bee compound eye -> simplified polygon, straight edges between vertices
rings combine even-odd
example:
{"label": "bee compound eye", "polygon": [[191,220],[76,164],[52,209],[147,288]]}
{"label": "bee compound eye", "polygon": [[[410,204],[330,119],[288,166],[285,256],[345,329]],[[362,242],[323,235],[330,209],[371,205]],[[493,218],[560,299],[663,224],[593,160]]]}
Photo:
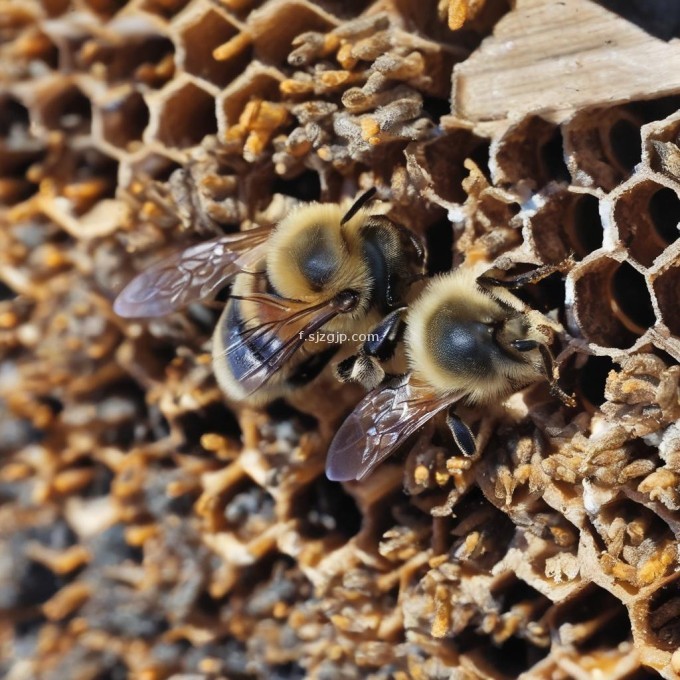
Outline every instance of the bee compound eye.
{"label": "bee compound eye", "polygon": [[483,375],[488,369],[493,357],[496,353],[494,346],[492,329],[489,325],[480,322],[464,321],[443,316],[436,319],[430,329],[430,341],[437,362],[444,370],[466,375]]}

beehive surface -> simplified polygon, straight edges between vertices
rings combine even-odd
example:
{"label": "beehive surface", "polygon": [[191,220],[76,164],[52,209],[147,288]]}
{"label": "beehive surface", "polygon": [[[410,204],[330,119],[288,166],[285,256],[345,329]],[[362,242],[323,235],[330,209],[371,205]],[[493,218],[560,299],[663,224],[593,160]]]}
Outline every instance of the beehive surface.
{"label": "beehive surface", "polygon": [[[0,669],[10,680],[122,678],[507,678],[680,678],[679,480],[680,276],[680,96],[679,42],[589,0],[444,1],[170,0],[12,0],[0,10]],[[495,413],[465,412],[482,445],[473,461],[459,458],[434,426],[422,431],[411,448],[361,484],[331,484],[322,473],[328,442],[361,393],[324,374],[301,393],[264,411],[225,401],[211,373],[209,343],[218,312],[199,305],[153,322],[128,322],[114,316],[110,303],[125,281],[161,255],[222,233],[275,222],[300,200],[336,200],[376,184],[392,218],[426,237],[433,271],[444,271],[467,258],[537,264],[576,259],[563,284],[551,278],[529,299],[565,327],[558,344],[565,388],[576,393],[578,408],[564,408],[540,385],[512,397]],[[643,53],[658,55],[611,87],[606,77]],[[578,65],[568,88],[559,79]]]}

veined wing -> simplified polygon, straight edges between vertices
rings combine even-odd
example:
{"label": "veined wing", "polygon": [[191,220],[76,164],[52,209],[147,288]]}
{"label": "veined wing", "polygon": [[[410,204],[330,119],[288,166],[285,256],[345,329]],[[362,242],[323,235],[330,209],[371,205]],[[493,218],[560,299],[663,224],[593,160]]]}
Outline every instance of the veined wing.
{"label": "veined wing", "polygon": [[428,388],[413,383],[408,373],[392,383],[379,387],[367,394],[341,426],[330,445],[326,465],[326,476],[333,481],[348,481],[361,479],[371,472],[377,465],[397,449],[406,439],[440,411],[453,402],[459,395],[455,394],[438,397]]}
{"label": "veined wing", "polygon": [[114,302],[113,309],[120,316],[129,318],[163,316],[193,302],[207,298],[240,271],[254,264],[265,255],[265,243],[272,229],[266,227],[226,235],[200,243],[166,257],[140,273],[125,286]]}
{"label": "veined wing", "polygon": [[258,306],[258,325],[248,328],[240,328],[235,324],[228,329],[229,335],[223,351],[232,368],[235,376],[247,394],[252,394],[285,365],[311,334],[322,327],[340,313],[348,311],[355,302],[354,297],[341,294],[331,300],[315,305],[262,293],[254,293],[243,297],[233,296],[234,301],[244,301]]}

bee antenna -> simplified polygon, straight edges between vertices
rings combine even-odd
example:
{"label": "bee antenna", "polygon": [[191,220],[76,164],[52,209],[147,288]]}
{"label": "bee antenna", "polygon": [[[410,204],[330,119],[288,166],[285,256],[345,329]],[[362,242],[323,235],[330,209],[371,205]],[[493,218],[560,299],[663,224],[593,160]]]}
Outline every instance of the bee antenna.
{"label": "bee antenna", "polygon": [[369,201],[373,198],[376,192],[376,187],[372,187],[358,197],[349,209],[345,214],[340,222],[341,226],[347,222]]}

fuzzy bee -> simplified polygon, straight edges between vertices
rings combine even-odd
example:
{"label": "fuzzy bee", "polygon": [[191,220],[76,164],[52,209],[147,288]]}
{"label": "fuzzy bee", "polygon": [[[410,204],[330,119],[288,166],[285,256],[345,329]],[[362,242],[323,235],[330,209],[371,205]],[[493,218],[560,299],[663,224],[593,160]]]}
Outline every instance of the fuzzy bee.
{"label": "fuzzy bee", "polygon": [[[446,409],[446,421],[458,450],[468,457],[476,452],[476,442],[470,429],[455,413],[456,404],[479,405],[491,404],[536,381],[548,380],[553,394],[572,407],[575,402],[557,385],[558,371],[549,347],[555,325],[511,293],[510,289],[537,281],[565,266],[547,266],[508,280],[496,279],[478,267],[461,268],[432,280],[407,312],[404,344],[410,371],[404,375],[387,377],[380,386],[367,394],[341,426],[330,446],[326,467],[327,477],[335,482],[362,479],[412,434],[438,413]],[[360,381],[366,375],[370,385],[381,372],[377,355],[379,348],[365,344],[359,354],[345,361],[343,377]],[[383,324],[382,337],[395,338],[394,328],[402,322],[395,312],[389,320],[393,327],[389,333]]]}
{"label": "fuzzy bee", "polygon": [[308,383],[320,373],[339,347],[337,342],[305,343],[310,334],[322,330],[337,338],[365,332],[401,304],[409,283],[423,275],[424,250],[417,236],[382,215],[372,214],[365,207],[376,192],[373,188],[359,197],[346,211],[340,204],[311,203],[301,206],[283,219],[274,229],[258,228],[209,240],[168,257],[138,275],[121,291],[114,303],[114,311],[122,317],[145,317],[166,315],[194,301],[209,298],[233,278],[231,295],[213,334],[213,368],[221,389],[231,398],[263,404]]}

